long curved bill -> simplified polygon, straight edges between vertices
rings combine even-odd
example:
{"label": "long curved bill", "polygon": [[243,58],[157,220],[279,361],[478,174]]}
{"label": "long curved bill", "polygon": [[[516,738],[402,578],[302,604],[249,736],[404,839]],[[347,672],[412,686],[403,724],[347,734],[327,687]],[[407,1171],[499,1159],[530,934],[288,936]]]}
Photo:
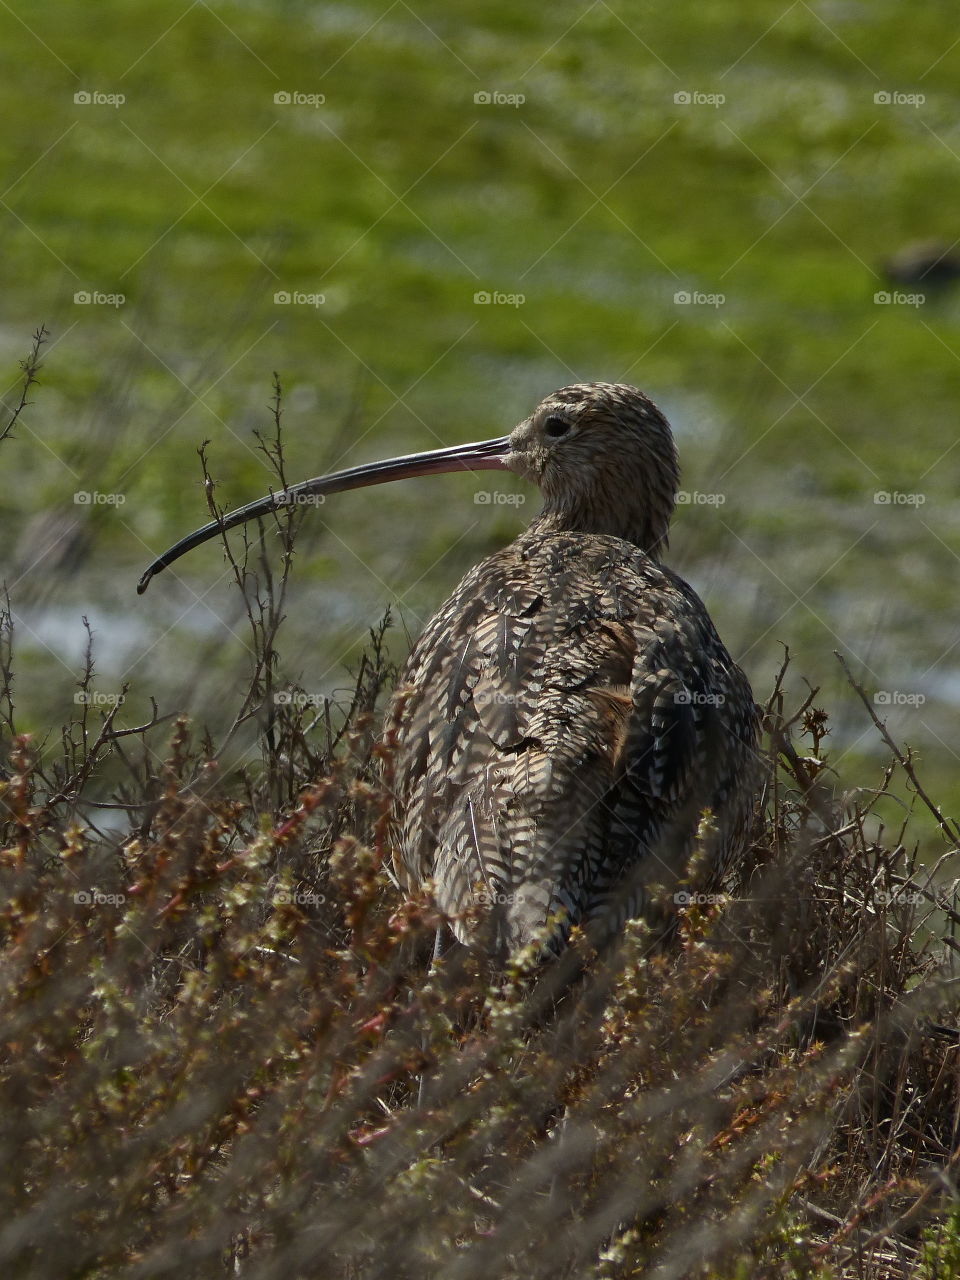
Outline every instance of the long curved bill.
{"label": "long curved bill", "polygon": [[510,449],[510,436],[504,436],[492,440],[402,456],[394,459],[362,465],[308,480],[268,495],[224,515],[221,519],[212,521],[182,539],[153,561],[138,582],[137,592],[142,595],[154,576],[189,551],[226,531],[279,510],[309,504],[313,498],[401,479],[466,470],[473,471],[502,469]]}

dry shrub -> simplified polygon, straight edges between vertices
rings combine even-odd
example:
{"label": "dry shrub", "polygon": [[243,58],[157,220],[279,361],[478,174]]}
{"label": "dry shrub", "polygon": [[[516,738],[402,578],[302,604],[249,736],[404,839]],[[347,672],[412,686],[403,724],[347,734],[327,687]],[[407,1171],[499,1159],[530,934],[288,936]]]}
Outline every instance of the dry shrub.
{"label": "dry shrub", "polygon": [[[826,718],[810,698],[787,717],[784,668],[769,703],[770,780],[734,893],[686,896],[667,946],[636,922],[609,955],[593,957],[576,937],[568,959],[541,971],[525,956],[503,974],[459,946],[429,963],[437,917],[427,894],[410,901],[390,881],[389,754],[377,738],[378,708],[391,678],[379,629],[342,712],[277,702],[279,628],[293,526],[281,525],[283,563],[277,576],[238,564],[257,654],[235,724],[259,716],[263,757],[259,769],[222,773],[216,747],[183,718],[120,728],[114,710],[98,717],[85,705],[53,749],[16,732],[12,698],[0,695],[7,742],[0,791],[0,1275],[41,1279],[242,1275],[252,1280],[389,1277],[749,1277],[949,1275],[960,1237],[951,1209],[958,1156],[957,1034],[945,928],[960,919],[944,891],[947,864],[925,873],[904,827],[889,839],[877,815],[899,784],[927,802],[909,757],[898,749],[876,788],[839,801],[827,781]],[[9,696],[14,660],[9,610],[0,621],[0,657]],[[125,767],[106,799],[97,786],[105,759]],[[956,855],[957,832],[938,814],[947,857]],[[97,827],[104,804],[120,826]]]}

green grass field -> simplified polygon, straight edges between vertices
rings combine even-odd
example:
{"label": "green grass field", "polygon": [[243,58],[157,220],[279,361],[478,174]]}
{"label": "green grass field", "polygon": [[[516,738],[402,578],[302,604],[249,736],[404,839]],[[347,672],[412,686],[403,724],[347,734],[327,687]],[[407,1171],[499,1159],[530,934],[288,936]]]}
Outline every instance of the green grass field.
{"label": "green grass field", "polygon": [[[0,580],[0,834],[0,1270],[3,1280],[428,1277],[755,1280],[943,1280],[959,1266],[955,981],[949,883],[960,795],[957,777],[960,285],[893,284],[883,266],[904,245],[960,239],[960,38],[954,6],[755,0],[717,6],[585,0],[540,8],[500,3],[109,0],[89,6],[0,4],[0,393]],[[436,919],[427,897],[410,902],[386,878],[388,807],[374,742],[393,666],[468,567],[513,537],[536,510],[536,495],[517,478],[450,476],[340,495],[302,516],[282,605],[281,545],[269,532],[267,614],[249,616],[219,546],[202,547],[136,596],[136,580],[154,556],[209,517],[198,450],[203,443],[223,508],[250,501],[277,483],[254,432],[271,432],[274,374],[280,378],[288,481],[372,459],[504,434],[554,387],[586,379],[636,382],[674,424],[684,472],[668,561],[693,583],[763,702],[789,649],[784,716],[817,684],[816,711],[794,724],[731,898],[675,909],[677,947],[657,949],[640,923],[549,1011],[519,959],[492,973],[475,949],[426,968]],[[39,380],[8,439],[34,331],[47,327]],[[833,651],[910,757],[881,783],[890,752]],[[394,621],[382,650],[369,636],[389,605]]]}
{"label": "green grass field", "polygon": [[[677,432],[688,492],[721,497],[678,509],[672,562],[694,582],[762,693],[786,644],[835,709],[837,751],[855,768],[876,750],[831,653],[841,648],[870,689],[891,692],[890,725],[921,749],[934,778],[956,798],[952,727],[960,691],[952,591],[960,545],[955,490],[960,307],[948,290],[917,305],[876,302],[882,261],[906,241],[959,236],[955,15],[943,4],[912,14],[906,40],[900,7],[882,2],[866,10],[756,2],[707,14],[692,6],[566,5],[542,15],[502,6],[171,4],[125,3],[85,11],[60,3],[3,15],[3,319],[0,346],[10,386],[37,323],[52,332],[41,389],[5,456],[2,483],[4,565],[20,630],[22,712],[40,727],[72,691],[85,613],[95,628],[103,687],[132,680],[131,707],[151,693],[182,698],[184,661],[191,663],[192,703],[216,718],[212,673],[231,662],[223,563],[216,548],[196,554],[139,601],[131,589],[150,556],[206,517],[195,448],[206,437],[227,506],[263,492],[270,478],[250,432],[266,423],[272,371],[284,379],[290,474],[503,432],[554,386],[581,379],[632,379],[663,405]],[[512,536],[534,507],[477,507],[474,480],[450,478],[342,498],[309,517],[296,570],[286,660],[307,688],[328,692],[387,602],[398,603],[411,635],[473,560]],[[878,490],[911,498],[878,506]],[[116,498],[75,504],[76,491]],[[482,291],[514,299],[477,305]]]}

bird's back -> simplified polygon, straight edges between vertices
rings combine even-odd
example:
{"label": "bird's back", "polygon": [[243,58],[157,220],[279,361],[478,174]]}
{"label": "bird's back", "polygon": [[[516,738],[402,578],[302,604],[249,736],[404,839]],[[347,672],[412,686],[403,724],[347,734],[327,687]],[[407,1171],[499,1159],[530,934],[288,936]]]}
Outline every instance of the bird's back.
{"label": "bird's back", "polygon": [[[410,657],[386,725],[395,744],[394,773],[402,869],[410,883],[433,877],[438,904],[454,918],[476,904],[492,916],[501,950],[511,951],[535,939],[552,919],[551,944],[556,949],[573,923],[583,924],[602,942],[645,906],[652,884],[671,885],[685,869],[702,813],[710,808],[715,820],[712,853],[718,872],[741,843],[752,801],[758,720],[749,684],[724,648],[702,603],[688,585],[629,542],[605,535],[546,531],[536,523],[519,539],[472,570],[428,625]],[[461,920],[454,930],[466,942],[469,927]]]}

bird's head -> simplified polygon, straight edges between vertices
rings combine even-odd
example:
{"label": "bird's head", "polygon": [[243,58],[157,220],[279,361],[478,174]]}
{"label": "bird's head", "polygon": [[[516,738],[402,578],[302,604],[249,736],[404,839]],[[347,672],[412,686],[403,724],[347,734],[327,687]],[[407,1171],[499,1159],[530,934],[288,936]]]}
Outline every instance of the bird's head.
{"label": "bird's head", "polygon": [[589,383],[564,387],[550,395],[508,436],[365,464],[292,485],[224,514],[182,539],[153,561],[140,580],[137,591],[143,593],[154,575],[192,549],[248,521],[331,494],[410,477],[452,472],[510,469],[538,484],[545,499],[538,527],[614,535],[631,541],[657,559],[665,548],[679,474],[670,426],[654,404],[637,389],[623,384]]}
{"label": "bird's head", "polygon": [[546,397],[510,435],[510,451],[504,460],[510,469],[538,484],[544,497],[543,519],[554,527],[619,536],[637,544],[650,555],[658,558],[665,548],[679,480],[677,456],[670,425],[651,400],[634,387],[625,384],[589,383],[566,386]]}

